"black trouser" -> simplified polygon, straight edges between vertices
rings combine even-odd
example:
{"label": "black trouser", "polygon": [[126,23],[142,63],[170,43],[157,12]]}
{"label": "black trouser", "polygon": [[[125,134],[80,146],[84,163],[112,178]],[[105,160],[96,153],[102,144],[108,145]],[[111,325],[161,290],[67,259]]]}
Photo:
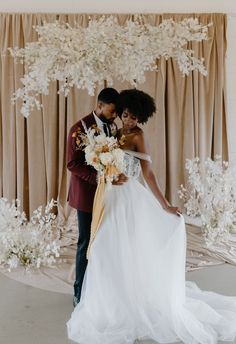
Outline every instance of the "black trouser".
{"label": "black trouser", "polygon": [[84,276],[86,270],[87,264],[86,254],[89,243],[90,237],[90,230],[92,218],[92,213],[80,211],[81,210],[77,210],[78,221],[79,231],[79,236],[77,245],[76,260],[76,265],[74,289],[74,295],[78,303],[80,300],[82,287]]}

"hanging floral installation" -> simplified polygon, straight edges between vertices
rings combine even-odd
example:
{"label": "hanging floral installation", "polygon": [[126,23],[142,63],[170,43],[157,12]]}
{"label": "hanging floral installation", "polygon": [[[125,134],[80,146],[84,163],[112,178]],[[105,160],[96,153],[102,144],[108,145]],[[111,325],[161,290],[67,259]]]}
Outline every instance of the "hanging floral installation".
{"label": "hanging floral installation", "polygon": [[181,185],[180,190],[178,191],[180,198],[184,201],[184,205],[187,215],[193,217],[200,217],[206,243],[210,247],[222,243],[227,243],[229,238],[230,233],[236,233],[236,181],[235,177],[236,173],[236,167],[222,160],[220,156],[216,156],[214,161],[209,158],[202,163],[198,157],[191,160],[186,159],[186,169],[188,172],[188,177],[186,186]]}
{"label": "hanging floral installation", "polygon": [[26,73],[21,80],[23,87],[16,90],[12,100],[22,99],[22,105],[21,112],[26,118],[34,108],[38,109],[42,106],[39,99],[39,95],[47,95],[49,91],[49,84],[53,81],[60,81],[60,91],[67,96],[71,87],[75,86],[79,89],[86,89],[90,95],[94,94],[95,87],[106,80],[109,86],[113,84],[113,80],[127,81],[133,86],[143,83],[145,79],[145,71],[157,71],[157,59],[163,57],[167,59],[172,58],[176,61],[182,74],[187,76],[192,70],[197,70],[205,76],[207,72],[203,60],[194,56],[194,51],[185,46],[190,41],[201,41],[207,39],[208,25],[201,25],[196,18],[185,19],[180,22],[175,22],[171,19],[165,20],[158,26],[140,23],[138,15],[134,21],[127,21],[124,26],[120,26],[114,16],[103,17],[99,19],[91,20],[86,28],[76,25],[72,27],[67,23],[44,23],[44,25],[34,27],[38,34],[38,41],[27,43],[25,48],[9,48],[13,57],[25,65]]}

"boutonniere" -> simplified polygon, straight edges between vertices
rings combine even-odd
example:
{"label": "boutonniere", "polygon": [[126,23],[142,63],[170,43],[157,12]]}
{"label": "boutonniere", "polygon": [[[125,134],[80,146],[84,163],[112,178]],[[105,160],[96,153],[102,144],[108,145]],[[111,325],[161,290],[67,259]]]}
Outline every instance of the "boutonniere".
{"label": "boutonniere", "polygon": [[95,135],[99,135],[101,133],[101,129],[99,128],[98,127],[96,124],[93,124],[90,128],[94,130]]}
{"label": "boutonniere", "polygon": [[[84,150],[84,148],[88,145],[89,141],[88,135],[79,127],[78,127],[76,131],[72,133],[72,138],[74,138],[75,142],[76,150]],[[96,136],[100,134],[101,132],[101,131],[97,126],[96,124],[93,124],[89,129],[92,134],[92,135]]]}

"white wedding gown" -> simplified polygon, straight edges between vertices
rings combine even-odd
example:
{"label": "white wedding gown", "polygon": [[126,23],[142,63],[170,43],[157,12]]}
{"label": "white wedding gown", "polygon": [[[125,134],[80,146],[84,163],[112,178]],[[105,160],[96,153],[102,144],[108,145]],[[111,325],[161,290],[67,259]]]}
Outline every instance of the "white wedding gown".
{"label": "white wedding gown", "polygon": [[[185,270],[186,236],[184,219],[168,213],[163,209],[151,192],[140,183],[136,177],[131,177],[128,182],[121,186],[114,186],[106,192],[105,205],[105,213],[99,230],[91,248],[83,286],[81,300],[74,310],[67,324],[69,338],[80,344],[131,344],[137,339],[152,339],[160,343],[171,343],[181,341],[187,344],[214,344],[219,340],[232,341],[236,335],[236,298],[224,296],[211,292],[201,291],[195,283],[185,281]],[[148,159],[144,154],[141,158]]]}

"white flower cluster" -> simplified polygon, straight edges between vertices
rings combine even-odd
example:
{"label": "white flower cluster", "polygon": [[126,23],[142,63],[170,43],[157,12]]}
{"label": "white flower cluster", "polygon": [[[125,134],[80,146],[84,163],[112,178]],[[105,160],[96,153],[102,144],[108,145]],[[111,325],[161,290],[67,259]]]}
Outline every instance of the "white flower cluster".
{"label": "white flower cluster", "polygon": [[106,183],[110,184],[121,172],[124,168],[124,152],[119,146],[117,139],[112,136],[110,137],[106,136],[103,132],[100,132],[98,136],[96,129],[89,128],[87,132],[88,143],[85,148],[85,158],[87,163],[95,168],[99,172],[99,176],[104,176]]}
{"label": "white flower cluster", "polygon": [[93,96],[96,85],[107,81],[108,85],[112,85],[114,78],[123,81],[127,81],[134,85],[145,82],[145,71],[157,70],[156,62],[160,57],[176,59],[182,74],[188,74],[193,70],[198,70],[206,76],[206,70],[203,64],[203,59],[197,59],[192,50],[186,48],[186,43],[190,41],[201,41],[207,39],[208,25],[200,25],[197,19],[189,18],[177,23],[171,19],[165,20],[158,26],[152,26],[148,24],[141,24],[140,20],[128,21],[121,27],[114,16],[110,16],[90,21],[88,27],[84,28],[77,25],[73,28],[68,24],[56,23],[46,23],[42,26],[35,26],[39,37],[37,42],[26,43],[26,47],[21,49],[17,47],[9,49],[14,58],[19,58],[25,65],[27,71],[22,79],[23,87],[18,89],[13,96],[13,100],[21,99],[23,103],[21,113],[27,117],[34,108],[40,109],[41,105],[38,96],[41,94],[48,95],[49,83],[56,80],[60,82],[60,91],[67,95],[71,87],[75,86],[80,89],[87,89],[89,94]]}
{"label": "white flower cluster", "polygon": [[221,156],[216,156],[214,161],[209,158],[203,163],[201,163],[198,157],[191,160],[186,159],[186,169],[188,172],[188,179],[186,189],[182,184],[179,191],[178,191],[180,198],[184,200],[184,204],[187,214],[192,217],[200,216],[204,232],[205,239],[208,246],[213,246],[223,242],[227,242],[228,238],[230,232],[234,232],[236,227],[236,170],[235,166],[231,166],[228,162],[222,161]]}
{"label": "white flower cluster", "polygon": [[27,221],[25,213],[20,211],[20,204],[19,200],[12,201],[11,205],[5,198],[0,198],[0,265],[7,267],[10,270],[21,265],[25,267],[27,270],[34,267],[39,268],[43,265],[46,266],[50,266],[56,262],[56,257],[59,257],[60,253],[60,231],[56,225],[56,216],[50,211],[58,204],[52,200],[47,205],[43,211],[42,205],[34,211],[30,221]]}

